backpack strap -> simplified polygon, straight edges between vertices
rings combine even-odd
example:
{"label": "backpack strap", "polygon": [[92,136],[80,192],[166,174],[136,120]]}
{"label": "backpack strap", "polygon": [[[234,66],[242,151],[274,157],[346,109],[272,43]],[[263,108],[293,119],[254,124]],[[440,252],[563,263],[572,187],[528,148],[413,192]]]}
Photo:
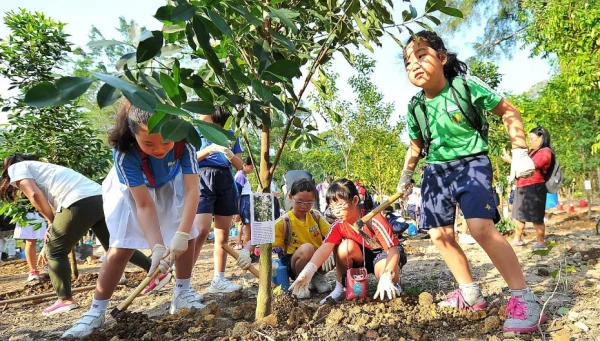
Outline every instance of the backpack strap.
{"label": "backpack strap", "polygon": [[[431,132],[429,123],[427,115],[426,107],[424,97],[424,92],[423,90],[411,99],[409,111],[413,117],[415,121],[419,126],[423,142],[423,148],[421,148],[420,156],[423,158],[427,156],[431,140]],[[416,106],[420,110],[418,116],[415,110]]]}
{"label": "backpack strap", "polygon": [[287,255],[287,251],[290,243],[291,241],[291,225],[289,215],[287,212],[281,216],[282,221],[283,219],[284,235],[284,254]]}
{"label": "backpack strap", "polygon": [[456,88],[454,85],[454,78],[450,83],[450,91],[452,94],[461,113],[473,128],[487,141],[488,135],[489,125],[484,121],[482,112],[476,107],[472,104],[471,99],[471,92],[466,79],[466,76],[461,76],[462,80],[462,84],[465,90],[466,96],[463,100],[469,104],[467,110],[464,110],[460,103]]}
{"label": "backpack strap", "polygon": [[141,149],[138,143],[135,143],[135,146],[142,160],[142,170],[150,186],[155,186],[155,180],[150,166],[150,162],[147,154],[141,150]]}

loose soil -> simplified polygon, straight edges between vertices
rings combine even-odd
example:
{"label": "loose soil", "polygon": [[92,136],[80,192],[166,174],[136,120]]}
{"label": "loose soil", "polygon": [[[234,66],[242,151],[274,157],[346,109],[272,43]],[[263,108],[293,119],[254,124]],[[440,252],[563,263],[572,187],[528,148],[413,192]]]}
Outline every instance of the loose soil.
{"label": "loose soil", "polygon": [[[557,243],[547,256],[533,255],[529,248],[535,243],[534,230],[528,226],[525,246],[516,248],[527,282],[543,301],[548,320],[542,327],[543,334],[517,335],[502,332],[503,315],[509,292],[503,279],[479,245],[463,245],[474,274],[488,300],[489,308],[479,312],[467,312],[437,307],[435,303],[456,288],[456,284],[436,249],[429,240],[409,239],[405,243],[409,259],[402,273],[403,295],[395,300],[383,302],[369,298],[334,304],[318,305],[324,295],[314,295],[310,300],[298,300],[286,294],[274,296],[272,315],[260,321],[254,321],[258,281],[247,273],[238,271],[232,259],[228,259],[227,276],[244,287],[241,292],[229,294],[206,294],[207,281],[212,275],[212,244],[206,245],[193,273],[192,283],[196,290],[204,294],[206,307],[200,310],[185,310],[175,315],[168,315],[172,282],[156,295],[137,298],[128,311],[114,319],[107,314],[107,324],[86,340],[330,340],[542,340],[596,340],[600,334],[600,237],[596,233],[594,219],[588,219],[586,211],[568,214],[549,209],[547,239]],[[58,340],[63,331],[70,327],[91,303],[91,291],[74,295],[82,308],[55,317],[43,318],[39,312],[54,300],[0,307],[0,340]],[[111,307],[124,300],[145,274],[128,273],[129,287],[119,287],[113,296]],[[93,284],[98,265],[89,267],[74,286]],[[14,295],[30,295],[26,290],[8,292],[1,286],[0,299]],[[368,295],[372,297],[376,289],[376,280],[370,277]],[[4,263],[0,267],[0,284],[4,283],[5,277],[16,277],[2,272]],[[52,291],[45,282],[39,284],[40,290]],[[333,272],[326,277],[333,283]],[[139,270],[131,266],[126,271]],[[600,207],[593,207],[596,214]],[[556,279],[551,276],[558,271]]]}

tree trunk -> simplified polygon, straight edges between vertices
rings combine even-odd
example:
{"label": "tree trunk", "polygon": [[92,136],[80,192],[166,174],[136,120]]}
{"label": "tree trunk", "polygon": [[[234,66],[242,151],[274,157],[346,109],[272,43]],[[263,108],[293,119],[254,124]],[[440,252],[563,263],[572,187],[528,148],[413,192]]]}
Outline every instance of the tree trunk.
{"label": "tree trunk", "polygon": [[77,279],[78,277],[78,272],[77,261],[75,253],[75,248],[73,247],[69,257],[70,258],[71,266],[71,271],[72,279]]}

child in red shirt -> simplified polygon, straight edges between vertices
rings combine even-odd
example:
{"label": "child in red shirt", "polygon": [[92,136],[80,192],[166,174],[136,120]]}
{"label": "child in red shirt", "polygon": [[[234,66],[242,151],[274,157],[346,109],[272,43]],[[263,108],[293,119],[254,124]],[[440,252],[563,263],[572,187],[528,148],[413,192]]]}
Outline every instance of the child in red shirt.
{"label": "child in red shirt", "polygon": [[369,223],[364,225],[362,230],[380,244],[382,248],[377,249],[367,243],[361,235],[353,229],[352,225],[361,218],[360,201],[357,188],[350,180],[342,179],[331,183],[327,193],[327,202],[332,212],[338,219],[331,228],[323,243],[315,252],[310,261],[289,288],[295,295],[299,295],[308,290],[308,286],[315,272],[325,261],[331,252],[336,248],[336,288],[320,303],[323,303],[330,297],[336,301],[344,297],[344,287],[342,283],[342,277],[349,267],[361,267],[366,263],[367,272],[374,274],[379,281],[375,297],[385,298],[386,294],[391,299],[395,298],[400,292],[398,283],[401,260],[401,256],[404,252],[393,232],[392,228],[387,221],[381,214],[377,214]]}

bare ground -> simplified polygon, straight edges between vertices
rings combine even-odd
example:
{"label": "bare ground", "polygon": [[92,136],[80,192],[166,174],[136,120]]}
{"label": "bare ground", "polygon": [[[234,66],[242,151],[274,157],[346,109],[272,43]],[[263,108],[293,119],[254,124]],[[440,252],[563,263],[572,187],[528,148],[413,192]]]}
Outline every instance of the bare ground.
{"label": "bare ground", "polygon": [[[255,298],[258,290],[257,280],[248,273],[239,272],[230,258],[226,275],[245,286],[241,293],[212,295],[205,293],[212,274],[212,244],[206,245],[194,272],[192,282],[198,292],[204,293],[206,308],[199,311],[185,311],[173,316],[168,315],[172,283],[156,295],[140,297],[134,301],[128,313],[122,314],[116,321],[107,315],[107,325],[87,339],[92,340],[307,340],[505,340],[515,339],[536,340],[596,340],[600,338],[600,238],[596,233],[593,219],[588,219],[585,211],[570,214],[548,210],[548,240],[557,243],[547,256],[533,255],[529,249],[532,243],[516,249],[528,283],[543,299],[548,320],[542,327],[542,332],[531,335],[502,334],[503,313],[508,293],[505,283],[479,245],[469,245],[463,247],[471,263],[472,269],[491,305],[483,312],[467,313],[451,309],[441,309],[432,304],[454,289],[456,284],[434,246],[427,240],[412,239],[406,242],[409,260],[402,273],[403,296],[391,302],[382,302],[369,299],[333,305],[319,306],[318,301],[325,295],[316,295],[310,300],[297,300],[287,295],[275,296],[272,316],[254,323]],[[46,318],[40,314],[54,299],[0,306],[0,340],[56,340],[88,308],[93,293],[89,291],[74,295],[81,307],[65,314]],[[23,262],[0,263],[0,300],[51,291],[48,282],[32,287],[24,287],[26,276]],[[134,266],[127,268],[129,281],[128,286],[120,286],[113,296],[111,307],[123,301],[143,276]],[[75,286],[94,284],[99,263],[81,266],[81,275]],[[374,295],[376,283],[371,277],[368,294]],[[534,239],[533,229],[528,228],[527,240]],[[333,282],[333,272],[327,276]]]}

